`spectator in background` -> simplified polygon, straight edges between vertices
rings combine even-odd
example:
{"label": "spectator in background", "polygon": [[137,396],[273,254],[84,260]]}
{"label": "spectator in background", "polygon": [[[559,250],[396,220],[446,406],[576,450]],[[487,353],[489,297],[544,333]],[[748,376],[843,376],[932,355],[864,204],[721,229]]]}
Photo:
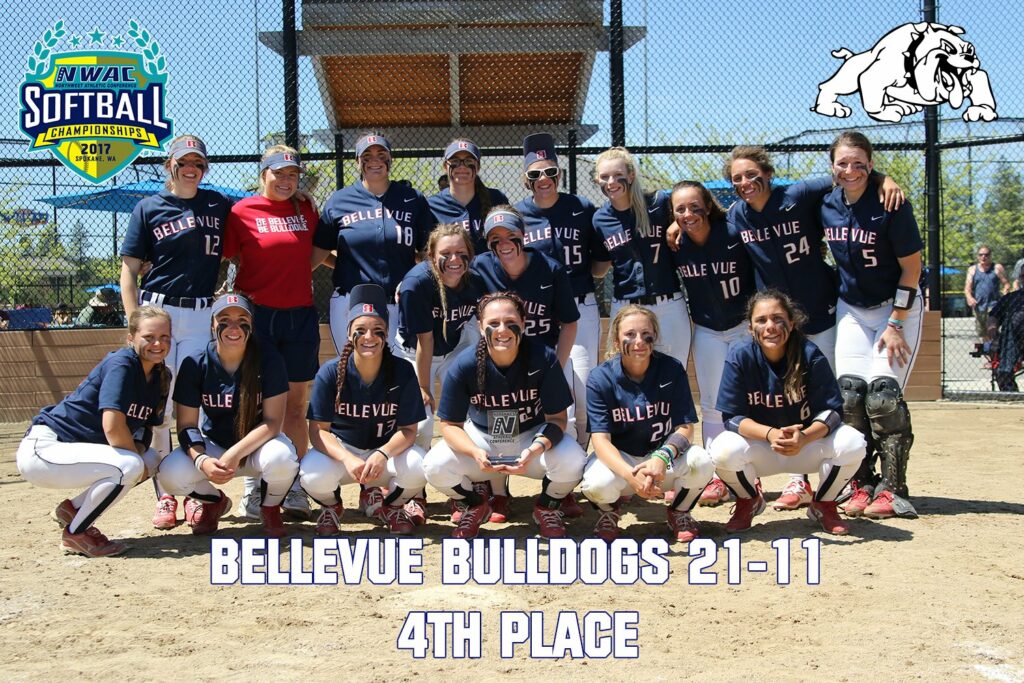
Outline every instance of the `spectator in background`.
{"label": "spectator in background", "polygon": [[74,318],[70,307],[67,303],[61,302],[54,308],[52,321],[49,326],[51,328],[57,328],[70,327],[74,325]]}
{"label": "spectator in background", "polygon": [[1021,278],[1024,276],[1024,251],[1021,251],[1021,257],[1016,262],[1013,268],[1011,276],[1012,287],[1014,291],[1018,291],[1024,288],[1024,279]]}
{"label": "spectator in background", "polygon": [[999,362],[994,375],[1000,391],[1019,392],[1015,377],[1015,370],[1019,361],[1024,357],[1024,273],[1020,273],[1014,284],[1014,291],[1000,298],[990,311],[988,318],[988,336],[997,343]]}
{"label": "spectator in background", "polygon": [[0,310],[0,330],[6,330],[9,328],[10,320],[10,314],[4,310]]}
{"label": "spectator in background", "polygon": [[446,173],[439,176],[437,183],[439,192],[449,188],[449,184],[450,185],[448,176]]}
{"label": "spectator in background", "polygon": [[125,323],[123,315],[117,308],[119,301],[118,294],[111,288],[104,287],[96,291],[85,307],[81,311],[75,321],[75,326],[102,326],[123,327]]}
{"label": "spectator in background", "polygon": [[983,243],[977,250],[978,263],[967,269],[964,292],[968,306],[973,309],[976,321],[976,332],[982,342],[989,341],[988,332],[988,315],[1000,296],[1008,292],[1010,285],[1002,265],[993,263],[991,249]]}

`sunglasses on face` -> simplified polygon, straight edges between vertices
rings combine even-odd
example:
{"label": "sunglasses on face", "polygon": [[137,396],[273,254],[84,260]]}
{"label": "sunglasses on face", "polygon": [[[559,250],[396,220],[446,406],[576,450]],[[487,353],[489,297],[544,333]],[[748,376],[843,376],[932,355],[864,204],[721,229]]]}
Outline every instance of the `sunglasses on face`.
{"label": "sunglasses on face", "polygon": [[450,168],[458,168],[464,166],[471,170],[476,170],[478,167],[476,161],[469,159],[452,158],[447,161]]}
{"label": "sunglasses on face", "polygon": [[556,167],[546,167],[548,168],[541,169],[527,170],[526,175],[527,179],[531,181],[536,181],[543,177],[553,179],[557,178],[560,170]]}
{"label": "sunglasses on face", "polygon": [[980,257],[989,257],[991,253],[987,252],[979,252],[978,255]]}

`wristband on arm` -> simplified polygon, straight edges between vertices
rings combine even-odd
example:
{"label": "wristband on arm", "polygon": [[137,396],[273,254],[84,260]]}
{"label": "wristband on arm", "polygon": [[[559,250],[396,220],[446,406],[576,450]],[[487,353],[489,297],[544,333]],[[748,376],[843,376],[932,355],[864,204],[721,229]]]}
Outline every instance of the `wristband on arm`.
{"label": "wristband on arm", "polygon": [[915,288],[902,286],[898,286],[894,298],[893,308],[897,310],[908,310],[912,308],[917,292]]}
{"label": "wristband on arm", "polygon": [[830,409],[821,412],[814,417],[813,421],[823,423],[828,429],[826,436],[835,431],[842,423],[842,419],[836,411]]}
{"label": "wristband on arm", "polygon": [[690,440],[685,436],[677,432],[673,432],[666,440],[664,445],[669,446],[675,449],[675,458],[682,457],[691,446]]}
{"label": "wristband on arm", "polygon": [[187,455],[190,448],[201,446],[205,449],[205,441],[200,430],[196,427],[180,428],[178,434],[178,438],[179,444],[182,449]]}
{"label": "wristband on arm", "polygon": [[549,422],[544,424],[534,436],[534,442],[538,441],[538,437],[545,437],[551,442],[551,448],[556,447],[561,441],[564,435],[562,428],[555,424]]}

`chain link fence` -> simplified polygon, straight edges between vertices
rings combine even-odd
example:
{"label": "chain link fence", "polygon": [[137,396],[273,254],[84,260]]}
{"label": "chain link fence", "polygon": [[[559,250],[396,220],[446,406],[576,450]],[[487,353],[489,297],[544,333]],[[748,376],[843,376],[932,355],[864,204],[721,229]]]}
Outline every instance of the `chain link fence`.
{"label": "chain link fence", "polygon": [[[405,179],[427,196],[438,192],[442,149],[456,136],[470,138],[483,149],[480,178],[515,202],[525,198],[520,147],[525,134],[550,130],[558,141],[564,188],[600,204],[604,200],[591,181],[595,154],[616,143],[637,151],[650,189],[665,188],[682,179],[721,182],[721,160],[735,143],[768,145],[780,178],[800,179],[828,173],[827,147],[840,129],[857,128],[866,133],[879,150],[875,165],[906,187],[928,247],[924,262],[936,273],[926,289],[932,308],[943,311],[944,394],[952,396],[993,391],[998,350],[981,344],[965,292],[966,275],[984,244],[1009,278],[1024,249],[1024,96],[1016,86],[1023,66],[1011,29],[1024,21],[1024,9],[992,1],[947,0],[937,9],[936,22],[966,30],[929,37],[931,47],[962,54],[970,43],[991,83],[999,118],[991,122],[966,122],[950,105],[937,106],[936,140],[927,138],[924,113],[909,112],[897,123],[869,118],[857,92],[838,98],[853,111],[848,118],[828,118],[812,111],[820,88],[846,62],[839,51],[866,52],[897,26],[922,21],[928,9],[919,0],[697,4],[655,0],[453,0],[182,2],[169,5],[87,1],[78,5],[16,2],[1,70],[8,93],[19,91],[35,44],[60,20],[67,33],[52,50],[128,50],[132,20],[157,40],[167,63],[166,111],[177,133],[195,133],[207,140],[212,164],[206,181],[245,194],[255,192],[259,157],[270,144],[286,142],[299,146],[307,162],[306,189],[321,205],[335,188],[358,181],[352,148],[361,130],[383,131],[396,147],[392,177]],[[97,201],[58,208],[46,200],[71,194],[151,192],[165,179],[159,154],[144,152],[131,166],[100,186],[89,184],[45,154],[29,151],[15,104],[10,104],[0,134],[0,303],[13,329],[50,325],[60,303],[76,314],[106,286],[116,286],[121,265],[116,255],[130,215]],[[329,278],[322,268],[315,277],[316,298],[326,316]],[[927,52],[919,41],[906,47],[908,72]],[[939,73],[939,83],[956,99],[961,88]],[[942,162],[929,186],[928,151]],[[977,87],[965,96],[975,105],[985,96]],[[725,183],[719,194],[728,204],[730,191]]]}

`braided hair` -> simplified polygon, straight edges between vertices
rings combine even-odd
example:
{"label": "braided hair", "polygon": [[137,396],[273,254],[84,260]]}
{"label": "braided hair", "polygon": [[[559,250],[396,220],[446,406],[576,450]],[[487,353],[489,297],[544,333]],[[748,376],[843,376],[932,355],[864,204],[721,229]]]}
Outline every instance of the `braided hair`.
{"label": "braided hair", "polygon": [[[492,292],[485,295],[479,299],[476,313],[479,323],[483,325],[484,311],[488,305],[493,302],[502,300],[510,302],[516,310],[517,314],[525,323],[527,316],[525,304],[519,296],[512,292]],[[488,354],[486,335],[482,335],[476,347],[476,373],[478,388],[482,394],[486,385],[486,373]],[[517,356],[529,355],[529,340],[524,334],[520,339]],[[524,363],[522,369],[525,379],[526,367]]]}
{"label": "braided hair", "polygon": [[[469,261],[472,261],[475,255],[472,241],[467,230],[457,223],[443,223],[437,225],[429,234],[426,248],[427,260],[431,274],[437,287],[442,309],[442,335],[447,338],[447,322],[448,310],[446,290],[442,277],[442,273],[438,270],[436,262],[437,250],[437,244],[442,237],[454,236],[462,238],[464,244],[467,250]],[[468,266],[457,284],[456,289],[464,287],[469,277],[469,271]]]}
{"label": "braided hair", "polygon": [[[342,393],[347,376],[347,366],[350,357],[355,348],[354,341],[350,338],[341,351],[338,362],[336,384],[335,411],[340,413]],[[387,385],[391,386],[394,379],[395,369],[394,357],[389,344],[384,342],[381,371]]]}
{"label": "braided hair", "polygon": [[806,315],[800,307],[785,293],[772,287],[753,294],[747,303],[746,314],[747,321],[751,321],[753,312],[756,305],[763,301],[774,301],[780,305],[790,319],[792,326],[786,344],[785,358],[787,366],[783,380],[784,394],[792,401],[797,401],[801,395],[804,383],[803,375],[806,369],[803,355],[806,339],[801,329],[807,319]]}

